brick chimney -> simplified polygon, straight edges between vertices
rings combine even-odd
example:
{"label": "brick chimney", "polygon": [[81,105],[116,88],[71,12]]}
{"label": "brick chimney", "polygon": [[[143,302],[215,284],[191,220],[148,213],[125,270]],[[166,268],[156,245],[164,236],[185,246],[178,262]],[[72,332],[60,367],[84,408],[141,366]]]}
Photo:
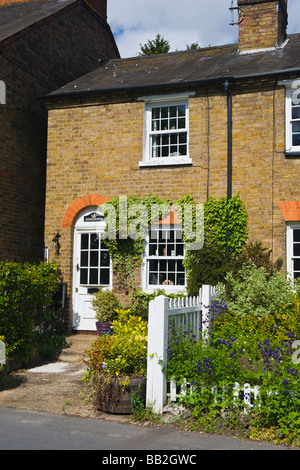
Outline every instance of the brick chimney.
{"label": "brick chimney", "polygon": [[238,0],[239,13],[241,21],[239,25],[239,49],[242,51],[279,47],[285,40],[288,21],[287,4],[287,0]]}

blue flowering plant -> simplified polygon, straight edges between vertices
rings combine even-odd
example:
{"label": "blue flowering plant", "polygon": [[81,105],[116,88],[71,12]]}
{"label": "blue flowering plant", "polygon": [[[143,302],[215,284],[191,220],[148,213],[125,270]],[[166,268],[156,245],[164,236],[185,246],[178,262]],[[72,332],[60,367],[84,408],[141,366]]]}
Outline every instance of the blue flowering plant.
{"label": "blue flowering plant", "polygon": [[173,328],[167,352],[167,364],[164,366],[168,381],[175,381],[179,386],[187,382],[190,386],[190,393],[180,399],[188,406],[195,406],[199,412],[199,407],[206,409],[216,401],[213,392],[214,387],[220,388],[231,387],[236,381],[240,380],[243,372],[239,362],[240,352],[235,346],[235,339],[229,336],[226,340],[220,340],[212,341],[211,337],[208,339],[197,338],[192,329],[188,329],[181,331]]}

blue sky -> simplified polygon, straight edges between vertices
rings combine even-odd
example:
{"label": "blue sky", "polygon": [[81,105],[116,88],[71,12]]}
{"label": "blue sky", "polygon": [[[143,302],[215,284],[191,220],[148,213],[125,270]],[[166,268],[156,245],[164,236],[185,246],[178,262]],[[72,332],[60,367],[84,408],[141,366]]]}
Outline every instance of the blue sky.
{"label": "blue sky", "polygon": [[[202,47],[234,43],[238,38],[238,27],[228,25],[231,21],[231,14],[229,10],[232,0],[176,0],[108,0],[108,20],[113,32],[122,57],[136,56],[140,50],[140,44],[144,44],[149,39],[154,39],[158,32],[171,43],[171,51],[186,49],[186,45],[196,41]],[[300,16],[300,0],[288,0],[289,23],[288,28],[288,34],[300,32],[299,20]]]}

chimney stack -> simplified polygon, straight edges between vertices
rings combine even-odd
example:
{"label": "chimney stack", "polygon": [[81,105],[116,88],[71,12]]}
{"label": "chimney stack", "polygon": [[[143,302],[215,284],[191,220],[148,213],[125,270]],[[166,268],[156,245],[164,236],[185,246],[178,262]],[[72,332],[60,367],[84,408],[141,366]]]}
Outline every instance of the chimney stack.
{"label": "chimney stack", "polygon": [[287,4],[287,0],[238,0],[238,4],[241,21],[239,25],[239,51],[245,51],[278,47],[285,41],[288,21]]}

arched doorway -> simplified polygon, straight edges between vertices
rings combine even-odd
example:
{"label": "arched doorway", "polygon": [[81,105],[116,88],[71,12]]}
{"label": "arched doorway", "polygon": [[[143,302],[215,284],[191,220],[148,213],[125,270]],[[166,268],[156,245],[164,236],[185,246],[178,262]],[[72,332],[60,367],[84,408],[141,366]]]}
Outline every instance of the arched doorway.
{"label": "arched doorway", "polygon": [[91,306],[92,295],[99,290],[100,285],[104,288],[111,289],[112,285],[112,268],[111,261],[108,250],[104,242],[104,233],[106,225],[103,215],[100,208],[96,206],[89,206],[80,213],[76,220],[74,228],[74,246],[73,269],[73,327],[75,330],[88,331],[95,331],[95,312]]}

